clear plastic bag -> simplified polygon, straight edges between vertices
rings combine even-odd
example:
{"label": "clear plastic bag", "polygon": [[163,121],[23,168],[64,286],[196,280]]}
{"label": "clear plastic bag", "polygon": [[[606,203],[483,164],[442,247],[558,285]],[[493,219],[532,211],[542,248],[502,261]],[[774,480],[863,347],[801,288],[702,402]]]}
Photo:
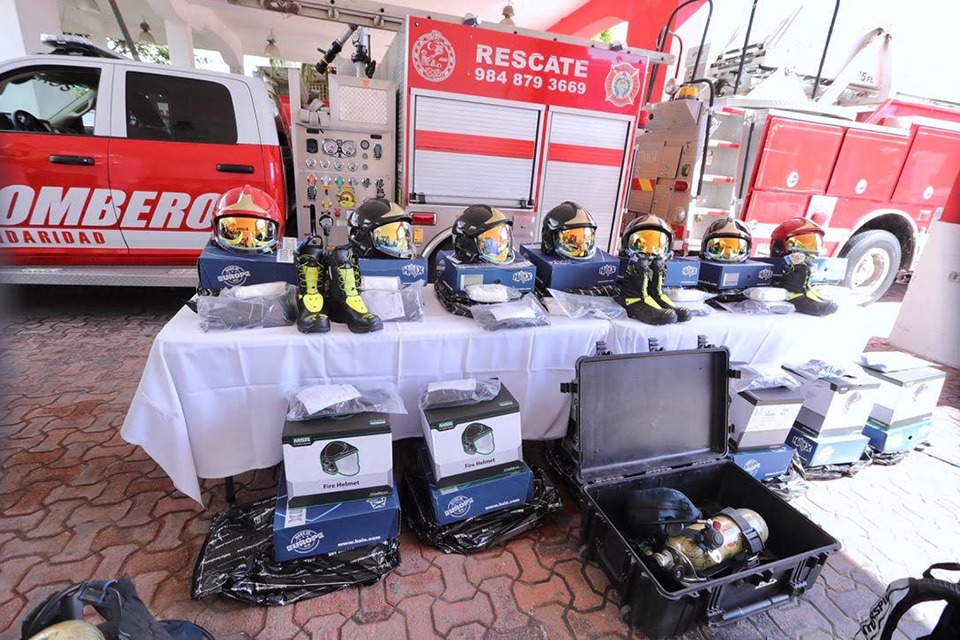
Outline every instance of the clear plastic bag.
{"label": "clear plastic bag", "polygon": [[302,388],[293,395],[288,397],[288,411],[286,416],[288,420],[298,421],[365,412],[373,412],[397,414],[407,414],[406,408],[395,385],[368,389],[359,389],[349,384],[340,385],[313,385]]}
{"label": "clear plastic bag", "polygon": [[467,379],[443,381],[431,383],[421,392],[419,399],[419,407],[424,410],[428,409],[475,404],[494,399],[501,391],[501,381],[495,378],[483,379],[468,378]]}
{"label": "clear plastic bag", "polygon": [[503,329],[550,325],[546,309],[540,304],[535,295],[527,294],[518,300],[509,302],[492,304],[477,304],[470,308],[471,315],[485,330],[492,331]]}
{"label": "clear plastic bag", "polygon": [[391,321],[398,322],[421,321],[424,315],[424,310],[422,293],[423,289],[422,285],[414,284],[398,290],[370,289],[362,291],[361,296],[369,311],[380,317],[382,321],[387,322]]}
{"label": "clear plastic bag", "polygon": [[788,302],[782,301],[762,301],[748,299],[737,302],[720,303],[724,308],[732,312],[749,315],[770,315],[770,314],[783,315],[793,313],[797,310],[794,305]]}
{"label": "clear plastic bag", "polygon": [[552,289],[547,289],[551,297],[560,309],[567,317],[576,318],[590,317],[611,320],[627,317],[626,310],[610,297],[583,295],[574,294]]}
{"label": "clear plastic bag", "polygon": [[781,387],[798,388],[803,384],[795,377],[777,365],[748,365],[740,367],[741,378],[732,380],[731,385],[735,391],[739,392],[749,390],[767,389]]}
{"label": "clear plastic bag", "polygon": [[464,291],[469,299],[474,302],[483,303],[501,303],[519,299],[523,294],[517,289],[501,284],[481,284],[467,286]]}
{"label": "clear plastic bag", "polygon": [[287,283],[268,283],[271,288],[266,285],[255,285],[262,291],[267,291],[266,295],[256,295],[257,289],[253,287],[238,287],[221,292],[218,296],[197,295],[196,307],[202,331],[242,329],[285,326],[293,324],[296,318],[296,287]]}
{"label": "clear plastic bag", "polygon": [[713,310],[706,302],[715,296],[715,294],[697,289],[687,288],[666,288],[663,293],[677,306],[685,308],[694,316],[705,316],[713,314]]}
{"label": "clear plastic bag", "polygon": [[898,371],[931,366],[931,363],[906,353],[893,351],[891,352],[867,352],[860,355],[859,361],[862,365],[870,369],[882,372]]}
{"label": "clear plastic bag", "polygon": [[809,379],[834,378],[840,378],[853,375],[857,373],[851,366],[841,362],[816,359],[812,359],[802,363],[788,363],[786,366],[790,369],[798,372]]}

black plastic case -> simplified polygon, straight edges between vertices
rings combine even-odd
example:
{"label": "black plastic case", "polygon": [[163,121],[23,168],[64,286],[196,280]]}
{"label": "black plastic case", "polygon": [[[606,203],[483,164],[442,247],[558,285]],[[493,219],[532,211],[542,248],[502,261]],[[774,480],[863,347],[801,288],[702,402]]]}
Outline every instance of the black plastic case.
{"label": "black plastic case", "polygon": [[[626,620],[654,639],[679,635],[701,624],[722,625],[785,603],[813,586],[828,556],[841,548],[838,541],[727,458],[729,352],[724,348],[704,349],[579,358],[576,365],[577,380],[562,389],[573,394],[572,420],[563,449],[572,457],[583,504],[581,539],[588,559],[597,561],[619,591]],[[766,520],[770,532],[766,548],[775,558],[748,569],[689,586],[670,582],[670,578],[652,569],[627,540],[625,504],[631,490],[664,486],[682,491],[709,516],[728,506],[752,508]]]}

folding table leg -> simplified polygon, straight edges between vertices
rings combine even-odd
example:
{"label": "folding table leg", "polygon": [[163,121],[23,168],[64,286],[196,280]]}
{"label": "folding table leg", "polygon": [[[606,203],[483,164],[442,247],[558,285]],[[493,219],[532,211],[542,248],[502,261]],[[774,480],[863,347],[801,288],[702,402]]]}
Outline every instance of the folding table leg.
{"label": "folding table leg", "polygon": [[233,476],[229,476],[225,478],[225,487],[226,499],[227,503],[231,504],[235,504],[235,491],[234,480]]}

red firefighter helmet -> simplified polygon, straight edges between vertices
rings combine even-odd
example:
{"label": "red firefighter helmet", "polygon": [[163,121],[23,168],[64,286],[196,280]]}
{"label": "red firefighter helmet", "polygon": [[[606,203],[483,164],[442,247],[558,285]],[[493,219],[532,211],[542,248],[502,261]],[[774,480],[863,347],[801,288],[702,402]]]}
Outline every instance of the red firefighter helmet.
{"label": "red firefighter helmet", "polygon": [[212,236],[217,245],[226,250],[247,253],[268,253],[275,252],[284,235],[285,225],[284,217],[274,199],[263,191],[248,185],[226,191],[216,203],[213,216]]}
{"label": "red firefighter helmet", "polygon": [[820,253],[823,244],[824,230],[814,221],[801,217],[797,217],[786,220],[775,228],[771,235],[770,250],[771,257],[783,257],[789,254],[799,252],[815,257]]}

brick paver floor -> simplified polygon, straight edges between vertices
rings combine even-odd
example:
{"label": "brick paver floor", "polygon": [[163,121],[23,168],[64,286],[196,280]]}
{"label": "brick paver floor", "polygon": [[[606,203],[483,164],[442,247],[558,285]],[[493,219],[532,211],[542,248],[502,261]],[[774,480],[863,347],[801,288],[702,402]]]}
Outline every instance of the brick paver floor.
{"label": "brick paver floor", "polygon": [[[401,565],[381,582],[284,607],[259,608],[216,597],[196,603],[188,597],[192,569],[213,514],[225,507],[221,481],[205,481],[207,511],[179,493],[147,454],[119,438],[120,428],[154,335],[177,309],[184,292],[37,288],[5,290],[6,314],[0,335],[5,399],[0,424],[0,636],[17,638],[20,618],[50,592],[75,581],[131,574],[144,601],[158,617],[195,620],[222,638],[513,638],[639,638],[619,620],[619,599],[597,564],[583,564],[578,553],[579,511],[568,498],[562,515],[541,529],[475,556],[445,555],[421,544],[408,532],[402,533]],[[831,557],[817,586],[800,600],[729,627],[693,632],[687,638],[839,638],[853,635],[856,621],[892,579],[919,575],[930,563],[960,558],[960,374],[950,369],[928,450],[909,454],[898,466],[870,466],[854,477],[813,483],[805,496],[793,503],[844,543],[843,551]],[[240,501],[273,494],[276,471],[264,470],[239,476]],[[939,613],[929,605],[905,622],[909,637],[917,636]]]}

